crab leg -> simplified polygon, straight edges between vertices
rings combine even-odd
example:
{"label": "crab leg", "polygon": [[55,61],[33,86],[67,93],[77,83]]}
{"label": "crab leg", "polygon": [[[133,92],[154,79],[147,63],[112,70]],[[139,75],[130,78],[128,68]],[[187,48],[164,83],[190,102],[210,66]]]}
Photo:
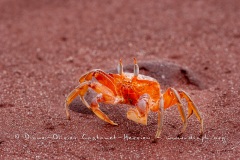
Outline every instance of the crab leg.
{"label": "crab leg", "polygon": [[[110,75],[99,69],[94,69],[96,70],[93,70],[85,74],[81,77],[79,81],[80,83],[80,84],[87,81],[92,81],[93,77],[97,79],[97,81],[104,85],[109,86],[107,87],[113,90],[111,91],[113,91],[115,95],[116,93],[116,88],[114,84],[113,83],[114,79]],[[91,108],[89,104],[87,102],[84,97],[84,93],[83,95],[80,95],[80,98],[83,103],[90,109]],[[83,90],[87,91],[88,86],[84,86],[87,87]]]}
{"label": "crab leg", "polygon": [[115,94],[117,94],[116,89],[116,87],[113,82],[114,80],[114,78],[108,74],[103,71],[99,69],[94,69],[96,70],[93,70],[89,72],[82,76],[79,80],[80,83],[87,81],[90,81],[94,78],[92,77],[96,78],[97,81],[111,89],[114,93]]}
{"label": "crab leg", "polygon": [[84,97],[85,93],[87,92],[88,88],[92,82],[90,81],[86,81],[82,83],[73,90],[72,90],[68,96],[65,101],[65,107],[67,118],[68,119],[70,120],[69,106],[74,99],[78,96],[80,97],[80,99],[83,103],[84,104],[88,107],[87,108],[91,109],[90,105],[87,102]]}
{"label": "crab leg", "polygon": [[183,127],[181,133],[180,132],[179,136],[183,133],[185,132],[187,125],[186,115],[185,114],[182,106],[182,102],[181,102],[179,93],[174,89],[172,88],[168,88],[166,92],[165,92],[163,96],[164,98],[164,109],[169,108],[169,107],[174,105],[177,104],[179,112],[180,112],[181,118],[183,123]]}
{"label": "crab leg", "polygon": [[193,113],[195,114],[199,121],[201,125],[200,133],[202,136],[203,132],[203,119],[202,119],[200,114],[196,106],[190,97],[186,92],[181,90],[182,91],[178,91],[179,95],[180,93],[181,98],[185,98],[188,104],[188,117],[186,118],[189,118],[192,114]]}
{"label": "crab leg", "polygon": [[[97,70],[93,70],[85,74],[79,79],[80,85],[71,92],[66,99],[65,106],[66,111],[67,119],[70,119],[69,108],[70,103],[79,95],[79,96],[81,100],[89,109],[93,109],[94,108],[96,112],[95,114],[100,117],[103,117],[103,113],[101,112],[95,107],[92,108],[92,106],[96,106],[94,105],[90,106],[85,99],[84,96],[87,91],[89,87],[96,91],[97,93],[101,93],[105,96],[103,96],[104,100],[100,100],[107,103],[109,100],[109,103],[116,103],[120,100],[114,97],[117,95],[116,88],[113,82],[114,80],[112,76],[99,69],[95,69]],[[93,77],[99,82],[93,82]],[[115,124],[109,120],[108,122],[112,124]],[[107,98],[111,97],[110,98],[110,99]],[[107,118],[104,119],[107,120]]]}
{"label": "crab leg", "polygon": [[118,124],[114,122],[104,113],[100,110],[99,105],[99,104],[97,103],[102,102],[104,101],[104,97],[103,94],[99,94],[92,100],[91,107],[92,111],[101,119],[104,121],[109,123],[113,125],[118,125]]}
{"label": "crab leg", "polygon": [[161,133],[163,124],[164,110],[164,102],[163,95],[161,95],[159,104],[160,106],[159,110],[158,111],[158,126],[157,131],[155,136],[155,140],[157,137],[158,139]]}
{"label": "crab leg", "polygon": [[113,121],[109,119],[107,115],[102,112],[99,107],[99,104],[97,103],[102,102],[111,104],[115,104],[122,100],[117,97],[115,97],[114,93],[107,87],[98,82],[94,82],[89,85],[89,87],[90,87],[96,92],[99,94],[94,98],[93,99],[91,104],[91,108],[94,113],[101,119],[113,125],[117,125],[117,124],[113,122]]}
{"label": "crab leg", "polygon": [[87,81],[80,84],[80,85],[73,90],[71,92],[67,97],[65,101],[65,108],[68,121],[69,119],[70,121],[69,107],[70,103],[79,95],[81,100],[83,100],[83,102],[89,109],[90,107],[86,101],[85,100],[83,96],[84,96],[88,88],[88,86],[90,83],[90,81]]}
{"label": "crab leg", "polygon": [[[98,82],[95,82],[87,81],[82,83],[79,86],[70,93],[66,100],[65,106],[67,118],[70,119],[69,109],[69,105],[73,100],[75,98],[79,95],[84,104],[89,108],[101,119],[113,125],[118,125],[108,118],[108,116],[103,113],[99,108],[98,102],[112,103],[111,104],[117,103],[121,100],[114,96],[114,94],[110,89]],[[84,96],[89,86],[92,89],[98,93],[99,93],[92,101],[91,106],[85,101]]]}

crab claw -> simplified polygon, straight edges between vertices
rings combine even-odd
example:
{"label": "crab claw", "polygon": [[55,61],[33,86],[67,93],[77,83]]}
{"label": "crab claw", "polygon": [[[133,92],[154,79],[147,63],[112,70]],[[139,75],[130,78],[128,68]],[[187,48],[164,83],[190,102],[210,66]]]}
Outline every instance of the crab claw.
{"label": "crab claw", "polygon": [[137,123],[144,124],[142,125],[147,125],[147,117],[146,116],[142,117],[140,116],[138,110],[134,108],[131,108],[127,113],[127,117],[128,119],[133,121]]}

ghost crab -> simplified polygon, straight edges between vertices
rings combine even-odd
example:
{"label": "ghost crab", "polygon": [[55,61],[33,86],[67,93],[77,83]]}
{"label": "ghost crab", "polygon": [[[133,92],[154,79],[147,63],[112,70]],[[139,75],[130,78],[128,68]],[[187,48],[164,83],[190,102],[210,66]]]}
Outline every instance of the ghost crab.
{"label": "ghost crab", "polygon": [[[99,102],[110,104],[126,104],[131,105],[136,107],[134,108],[130,108],[127,113],[127,118],[135,122],[140,124],[147,125],[147,119],[149,111],[156,112],[158,113],[158,120],[157,131],[154,139],[158,139],[162,130],[164,110],[174,105],[177,105],[183,123],[183,127],[180,136],[186,130],[187,124],[187,119],[194,113],[201,124],[200,129],[200,134],[203,135],[203,121],[199,112],[197,108],[188,94],[184,91],[178,91],[173,88],[169,88],[162,94],[160,89],[160,85],[157,80],[151,77],[139,74],[139,67],[135,58],[134,59],[134,73],[123,73],[123,67],[121,59],[118,65],[118,74],[105,73],[105,72],[99,69],[95,69],[83,75],[79,80],[80,84],[70,93],[66,99],[65,104],[66,114],[68,119],[70,120],[69,107],[70,103],[78,96],[80,97],[81,101],[101,119],[113,125],[118,125],[109,118],[109,117],[100,110],[99,106]],[[87,93],[88,88],[92,88],[97,94],[97,97],[93,98],[90,106],[83,96]],[[185,115],[182,104],[181,99],[185,99],[188,104],[188,116]]]}

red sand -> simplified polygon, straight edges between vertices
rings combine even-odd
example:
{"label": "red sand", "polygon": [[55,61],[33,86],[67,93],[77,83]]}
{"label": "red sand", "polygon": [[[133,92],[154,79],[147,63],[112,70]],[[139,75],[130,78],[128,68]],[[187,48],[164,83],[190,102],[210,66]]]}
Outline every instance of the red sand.
{"label": "red sand", "polygon": [[[192,1],[188,0],[178,1],[134,1],[83,1],[43,0],[39,1],[21,0],[0,0],[0,96],[0,159],[145,159],[239,159],[240,116],[240,75],[239,71],[240,53],[240,1],[228,0]],[[139,125],[126,119],[127,105],[101,105],[103,110],[120,126],[111,126],[100,120],[93,114],[77,99],[71,105],[72,121],[67,121],[64,109],[64,101],[68,93],[78,85],[78,78],[85,72],[91,69],[100,68],[107,71],[115,69],[119,59],[122,58],[124,66],[133,64],[133,57],[136,57],[142,66],[141,73],[157,78],[161,82],[163,90],[170,86],[187,91],[191,96],[201,112],[204,118],[205,133],[202,139],[198,138],[199,124],[195,116],[190,117],[187,130],[181,139],[176,138],[182,126],[177,107],[173,107],[166,111],[163,131],[157,144],[150,142],[156,131],[157,120],[155,114],[150,115],[148,126]]]}

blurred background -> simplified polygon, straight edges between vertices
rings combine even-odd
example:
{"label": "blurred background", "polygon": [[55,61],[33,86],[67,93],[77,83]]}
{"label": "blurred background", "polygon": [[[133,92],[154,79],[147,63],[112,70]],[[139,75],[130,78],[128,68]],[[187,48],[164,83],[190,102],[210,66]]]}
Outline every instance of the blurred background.
{"label": "blurred background", "polygon": [[[117,0],[50,0],[0,0],[0,111],[0,124],[1,128],[0,143],[0,158],[34,158],[39,159],[48,157],[53,153],[52,158],[69,159],[103,159],[120,158],[124,159],[155,158],[170,158],[178,157],[204,159],[219,157],[224,159],[240,157],[237,148],[239,141],[239,91],[240,85],[239,81],[240,41],[240,0],[208,0],[202,1],[180,0],[149,0]],[[109,128],[92,115],[71,112],[74,116],[75,121],[69,122],[65,121],[64,102],[67,95],[78,83],[79,76],[92,69],[102,69],[106,71],[115,69],[120,58],[125,66],[132,64],[135,56],[140,63],[163,62],[169,62],[188,69],[194,77],[200,77],[200,82],[206,84],[205,88],[192,88],[185,84],[184,89],[190,93],[204,115],[206,126],[206,132],[210,139],[214,137],[224,137],[228,140],[226,144],[212,139],[200,144],[194,141],[188,142],[182,141],[174,142],[166,139],[169,135],[173,136],[179,129],[181,122],[178,115],[169,114],[172,118],[167,125],[160,144],[150,144],[145,141],[126,143],[121,141],[114,144],[110,142],[99,142],[95,143],[81,140],[61,143],[52,139],[48,141],[22,140],[16,140],[15,136],[26,134],[36,136],[44,136],[55,133],[60,134],[81,134],[84,129],[86,134],[101,133],[104,137],[109,131],[111,136],[116,132],[122,134],[129,131],[136,136],[143,135],[147,136],[152,135],[155,131],[156,124],[152,123],[148,129],[137,126],[123,118],[125,113],[120,112],[120,118],[115,114],[117,107],[112,110],[112,116],[124,124],[119,127]],[[198,134],[198,123],[194,119],[188,133]],[[93,146],[85,154],[82,146]],[[177,126],[177,131],[171,129],[171,122]],[[150,68],[149,72],[155,74],[156,70]],[[171,73],[171,69],[159,75]],[[107,152],[111,150],[111,156]]]}

